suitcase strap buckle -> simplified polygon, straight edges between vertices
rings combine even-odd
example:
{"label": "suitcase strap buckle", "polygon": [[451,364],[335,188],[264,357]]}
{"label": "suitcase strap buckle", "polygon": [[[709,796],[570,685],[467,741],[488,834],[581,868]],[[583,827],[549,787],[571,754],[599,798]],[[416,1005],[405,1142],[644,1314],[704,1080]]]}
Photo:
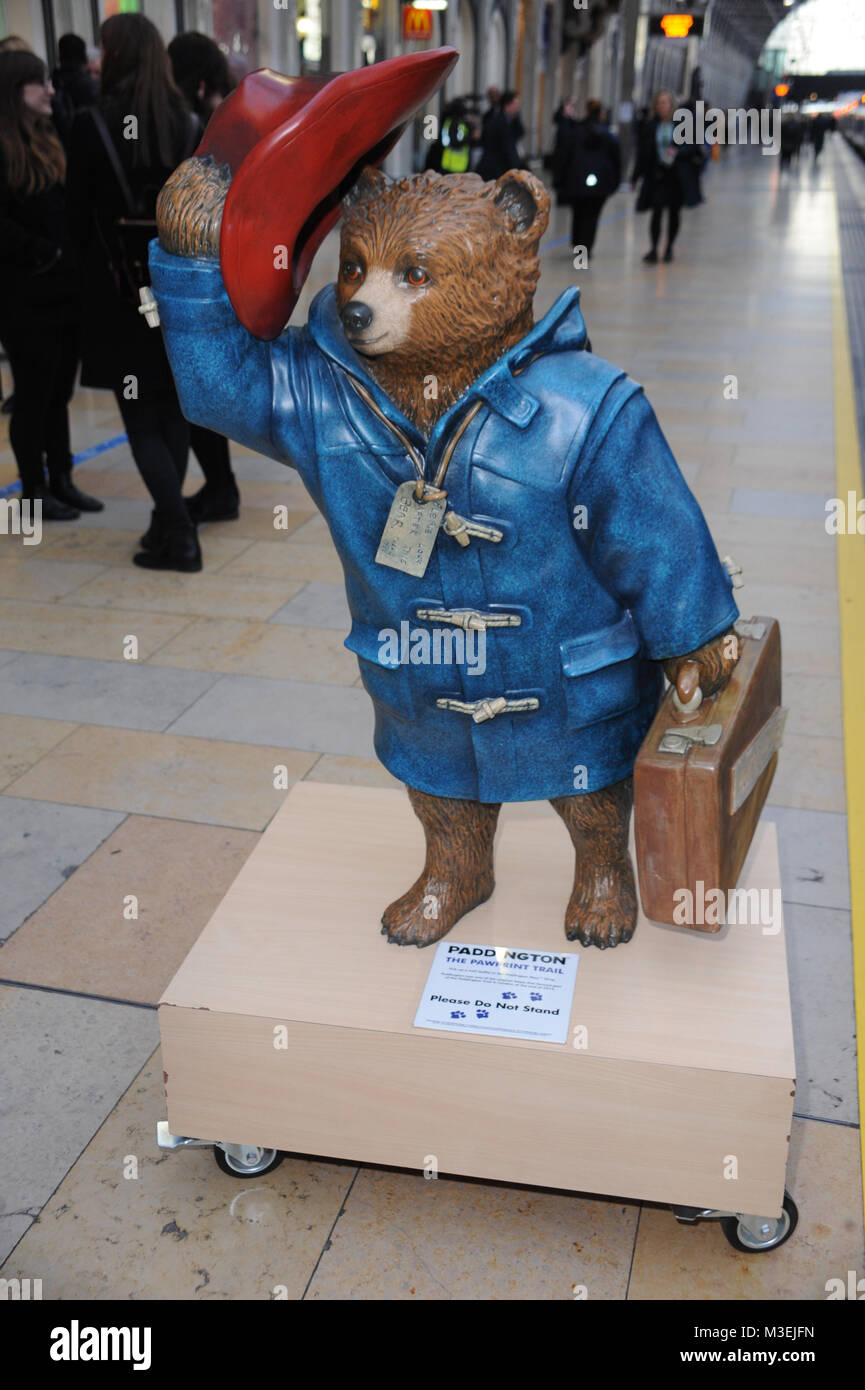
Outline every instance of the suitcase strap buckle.
{"label": "suitcase strap buckle", "polygon": [[723,732],[722,724],[711,724],[692,728],[684,728],[673,730],[668,730],[663,736],[658,746],[658,752],[676,754],[682,756],[686,755],[693,744],[704,746],[713,746],[719,742]]}

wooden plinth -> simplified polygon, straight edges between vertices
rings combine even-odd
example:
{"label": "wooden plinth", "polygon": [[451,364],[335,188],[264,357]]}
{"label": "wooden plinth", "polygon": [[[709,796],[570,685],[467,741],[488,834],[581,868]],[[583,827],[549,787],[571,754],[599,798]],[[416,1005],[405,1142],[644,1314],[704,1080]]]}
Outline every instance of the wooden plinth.
{"label": "wooden plinth", "polygon": [[[419,1169],[434,1155],[441,1172],[772,1216],[780,1213],[793,1102],[794,1057],[783,930],[767,936],[758,925],[729,926],[716,936],[640,921],[632,942],[605,952],[564,943],[563,916],[573,875],[572,851],[564,827],[547,804],[505,806],[496,845],[497,887],[492,900],[459,922],[451,938],[465,942],[581,952],[570,1024],[587,1029],[587,1048],[414,1029],[413,1020],[435,949],[397,948],[380,935],[380,912],[412,883],[423,862],[422,835],[404,793],[303,782],[296,785],[164,994],[159,1007],[170,1129],[175,1134]],[[775,827],[760,825],[739,886],[766,890],[780,887]]]}

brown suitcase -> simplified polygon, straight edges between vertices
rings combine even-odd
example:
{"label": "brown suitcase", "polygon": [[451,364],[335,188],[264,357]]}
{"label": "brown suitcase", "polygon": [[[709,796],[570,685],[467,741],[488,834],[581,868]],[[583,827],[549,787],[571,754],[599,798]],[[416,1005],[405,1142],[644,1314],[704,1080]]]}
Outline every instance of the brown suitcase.
{"label": "brown suitcase", "polygon": [[669,688],[637,757],[634,776],[635,834],[640,893],[644,914],[655,921],[692,927],[705,932],[718,932],[726,919],[727,894],[736,885],[775,771],[787,711],[781,708],[781,652],[779,624],[773,618],[757,617],[734,624],[741,644],[740,658],[724,691],[704,701],[695,714],[680,712],[674,705],[674,687]]}

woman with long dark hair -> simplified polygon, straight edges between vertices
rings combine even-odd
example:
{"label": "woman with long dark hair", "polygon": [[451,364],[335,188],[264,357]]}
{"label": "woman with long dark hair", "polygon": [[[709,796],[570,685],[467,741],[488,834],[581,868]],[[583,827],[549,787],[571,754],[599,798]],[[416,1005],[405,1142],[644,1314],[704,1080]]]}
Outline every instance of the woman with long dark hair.
{"label": "woman with long dark hair", "polygon": [[650,264],[657,263],[665,210],[667,214],[667,236],[663,258],[665,262],[673,261],[673,248],[679,230],[681,208],[697,206],[702,200],[698,178],[706,159],[702,149],[692,143],[680,143],[675,139],[674,104],[672,95],[667,90],[656,93],[653,116],[640,129],[638,151],[632,182],[642,181],[637,202],[637,212],[652,210],[650,229],[651,247],[642,260]]}
{"label": "woman with long dark hair", "polygon": [[79,306],[76,275],[66,238],[64,181],[67,161],[51,120],[53,90],[41,59],[24,50],[0,51],[0,338],[8,355],[14,380],[14,399],[10,423],[10,441],[21,479],[22,499],[41,502],[43,520],[75,520],[82,510],[101,510],[103,504],[81,493],[72,483],[68,409],[77,371]]}
{"label": "woman with long dark hair", "polygon": [[68,188],[70,227],[79,250],[85,296],[82,384],[114,391],[136,464],[154,502],[152,521],[133,563],[145,568],[198,572],[202,564],[196,529],[187,512],[182,493],[188,455],[189,428],[181,412],[160,333],[148,327],[138,309],[138,289],[148,283],[147,242],[155,233],[155,204],[161,186],[197,143],[200,129],[173,80],[165,47],[155,26],[140,13],[112,15],[101,27],[102,63],[100,104],[76,116],[70,143]]}

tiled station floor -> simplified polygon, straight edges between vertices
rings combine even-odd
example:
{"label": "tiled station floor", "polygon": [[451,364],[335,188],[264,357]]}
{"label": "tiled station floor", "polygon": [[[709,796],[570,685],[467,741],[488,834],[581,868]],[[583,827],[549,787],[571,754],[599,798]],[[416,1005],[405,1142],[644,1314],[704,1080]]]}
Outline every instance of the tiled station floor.
{"label": "tiled station floor", "polygon": [[[783,626],[788,738],[765,815],[779,826],[799,1079],[788,1182],[801,1210],[799,1230],[785,1247],[765,1257],[735,1254],[714,1223],[680,1228],[666,1209],[634,1202],[461,1181],[292,1157],[268,1177],[245,1185],[222,1175],[205,1149],[164,1156],[155,1147],[155,1123],[164,1114],[155,1002],[280,803],[272,767],[285,762],[291,778],[389,785],[372,752],[370,708],[343,640],[348,625],[338,563],[325,528],[298,482],[277,463],[234,449],[244,502],[240,521],[203,528],[204,573],[192,576],[146,574],[129,563],[149,508],[126,446],[114,444],[77,469],[78,484],[107,500],[104,514],[47,529],[39,547],[3,537],[0,558],[0,938],[0,1032],[7,1139],[0,1149],[0,1274],[43,1279],[43,1298],[267,1299],[278,1284],[294,1299],[570,1299],[578,1283],[595,1299],[824,1298],[826,1280],[864,1269],[835,544],[824,528],[824,498],[835,495],[831,289],[839,268],[833,165],[848,156],[833,136],[818,170],[806,159],[788,174],[755,151],[732,151],[708,173],[706,205],[686,215],[674,264],[645,267],[647,226],[624,191],[609,202],[590,270],[573,271],[565,212],[556,212],[544,246],[539,313],[577,279],[595,352],[624,366],[647,390],[720,548],[744,566],[743,612],[776,614]],[[79,391],[73,405],[74,448],[80,452],[122,433],[109,398]],[[320,253],[310,293],[333,275],[334,239]],[[289,506],[289,531],[274,531],[272,507]],[[124,919],[124,898],[139,897],[139,919]],[[124,638],[138,637],[138,662],[124,659]],[[14,476],[3,438],[0,486]]]}

